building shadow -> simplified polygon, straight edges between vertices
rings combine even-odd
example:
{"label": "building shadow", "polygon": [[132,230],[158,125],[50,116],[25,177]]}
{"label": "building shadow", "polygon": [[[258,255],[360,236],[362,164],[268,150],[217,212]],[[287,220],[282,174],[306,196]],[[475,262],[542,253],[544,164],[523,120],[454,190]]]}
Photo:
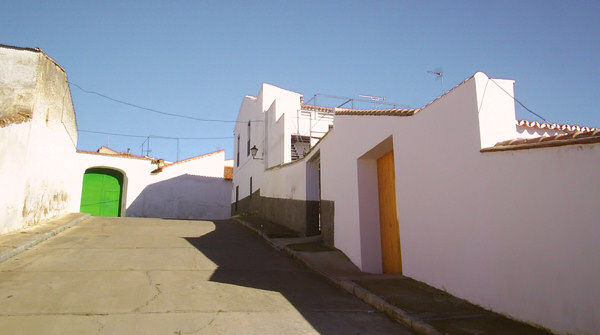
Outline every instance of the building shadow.
{"label": "building shadow", "polygon": [[287,256],[273,249],[248,230],[231,221],[214,221],[216,230],[201,236],[184,238],[192,245],[215,264],[217,268],[211,276],[209,281],[278,292],[308,321],[315,330],[322,334],[385,334],[402,332],[403,328],[381,313],[375,313],[371,307],[329,282],[300,263],[292,260]]}
{"label": "building shadow", "polygon": [[126,210],[127,216],[178,219],[224,219],[230,217],[231,181],[222,178],[186,174],[147,185]]}

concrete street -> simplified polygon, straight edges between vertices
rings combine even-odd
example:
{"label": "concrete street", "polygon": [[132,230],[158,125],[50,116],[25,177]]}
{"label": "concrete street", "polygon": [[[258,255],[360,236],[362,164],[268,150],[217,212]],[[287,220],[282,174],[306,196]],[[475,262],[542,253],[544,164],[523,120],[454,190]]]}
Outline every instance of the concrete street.
{"label": "concrete street", "polygon": [[82,222],[54,237],[0,264],[0,334],[98,334],[313,334],[410,334],[408,330],[351,295],[334,286],[299,263],[273,249],[243,227],[228,221],[213,222],[131,218],[107,218],[95,217]]}

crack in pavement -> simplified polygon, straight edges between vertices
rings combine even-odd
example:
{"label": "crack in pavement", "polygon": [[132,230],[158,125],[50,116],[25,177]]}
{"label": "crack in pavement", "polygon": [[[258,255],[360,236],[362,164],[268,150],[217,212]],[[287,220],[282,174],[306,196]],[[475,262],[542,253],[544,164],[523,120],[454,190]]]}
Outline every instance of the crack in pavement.
{"label": "crack in pavement", "polygon": [[98,325],[97,333],[100,334],[105,326],[105,324],[101,322],[100,317],[102,316],[96,316],[94,319],[94,320]]}
{"label": "crack in pavement", "polygon": [[140,312],[142,308],[146,307],[151,303],[157,299],[162,292],[160,288],[160,284],[156,283],[157,284],[153,283],[152,279],[150,275],[150,271],[145,271],[145,274],[148,281],[148,284],[152,287],[155,292],[154,295],[143,304],[134,309],[133,312]]}
{"label": "crack in pavement", "polygon": [[208,323],[204,325],[197,329],[193,330],[189,332],[178,331],[178,333],[179,335],[188,334],[197,334],[202,330],[212,325],[219,313],[224,312],[221,310],[217,310],[216,312]]}

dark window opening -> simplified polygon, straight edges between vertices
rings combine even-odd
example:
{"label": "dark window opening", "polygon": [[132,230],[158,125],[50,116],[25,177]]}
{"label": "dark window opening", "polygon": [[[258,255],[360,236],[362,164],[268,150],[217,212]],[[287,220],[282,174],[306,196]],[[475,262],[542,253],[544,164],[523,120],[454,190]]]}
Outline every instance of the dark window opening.
{"label": "dark window opening", "polygon": [[236,164],[239,168],[239,159],[240,143],[240,137],[238,134],[237,139],[237,148],[236,159],[237,157],[236,162],[237,160]]}
{"label": "dark window opening", "polygon": [[248,125],[248,132],[247,149],[247,156],[251,155],[250,154],[250,150],[251,134],[251,124],[249,120]]}
{"label": "dark window opening", "polygon": [[253,187],[252,183],[253,181],[252,177],[250,177],[250,195],[252,195],[253,191]]}
{"label": "dark window opening", "polygon": [[240,185],[236,186],[236,190],[235,207],[235,212],[239,211],[238,210],[239,194],[239,186]]}

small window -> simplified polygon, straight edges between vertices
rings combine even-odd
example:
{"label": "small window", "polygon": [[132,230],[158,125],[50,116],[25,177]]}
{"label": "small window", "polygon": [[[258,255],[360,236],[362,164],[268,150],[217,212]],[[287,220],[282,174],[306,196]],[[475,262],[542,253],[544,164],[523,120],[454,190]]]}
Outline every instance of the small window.
{"label": "small window", "polygon": [[237,157],[236,162],[236,164],[239,168],[239,159],[240,143],[240,137],[238,134],[237,139],[237,148],[236,159]]}
{"label": "small window", "polygon": [[251,155],[250,154],[250,150],[251,134],[251,123],[252,122],[248,121],[248,128],[247,126],[248,132],[247,149],[247,156]]}
{"label": "small window", "polygon": [[235,212],[239,211],[238,210],[239,193],[239,186],[240,185],[236,186],[235,208]]}
{"label": "small window", "polygon": [[250,195],[252,195],[253,191],[253,186],[252,184],[253,180],[251,176],[249,181],[250,183]]}

